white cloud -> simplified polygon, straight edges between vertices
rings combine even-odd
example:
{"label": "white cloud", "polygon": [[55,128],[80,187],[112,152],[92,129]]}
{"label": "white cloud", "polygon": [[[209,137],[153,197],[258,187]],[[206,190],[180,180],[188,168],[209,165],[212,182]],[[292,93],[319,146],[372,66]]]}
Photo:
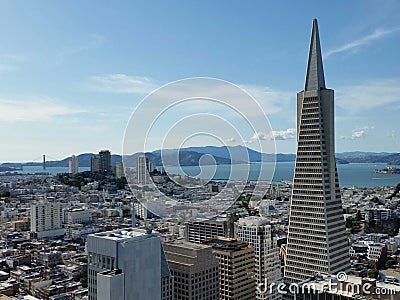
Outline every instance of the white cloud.
{"label": "white cloud", "polygon": [[399,134],[394,130],[390,131],[392,132],[387,133],[387,137],[388,137],[394,140],[398,140],[399,138]]}
{"label": "white cloud", "polygon": [[151,79],[147,77],[137,76],[131,76],[124,74],[110,74],[103,76],[92,76],[88,79],[91,81],[91,87],[96,90],[104,92],[123,94],[147,94],[151,92],[157,88],[161,86]]}
{"label": "white cloud", "polygon": [[58,52],[57,57],[57,61],[58,63],[62,63],[68,56],[75,55],[79,53],[83,52],[102,46],[106,41],[106,40],[103,36],[96,34],[92,34],[88,36],[87,40],[80,45],[76,46],[73,46],[65,47]]}
{"label": "white cloud", "polygon": [[365,130],[361,129],[359,130],[353,130],[352,133],[351,138],[354,139],[358,139],[364,136],[365,134]]}
{"label": "white cloud", "polygon": [[257,132],[253,134],[252,139],[255,140],[272,140],[273,138],[276,140],[280,140],[295,139],[296,137],[296,129],[294,128],[289,128],[285,130],[275,131],[273,131],[269,133]]}
{"label": "white cloud", "polygon": [[1,74],[17,70],[18,68],[17,66],[8,64],[0,64],[0,74]]}
{"label": "white cloud", "polygon": [[400,79],[395,78],[393,79],[381,79],[373,80],[354,85],[342,86],[335,89],[337,92],[337,105],[351,114],[355,114],[387,105],[395,105],[394,108],[400,104]]}
{"label": "white cloud", "polygon": [[296,129],[294,128],[288,128],[288,129],[281,131],[273,131],[273,134],[276,140],[280,140],[295,139],[296,137]]}
{"label": "white cloud", "polygon": [[[218,80],[199,78],[197,83],[181,81],[173,82],[172,85],[168,85],[156,93],[159,99],[168,101],[171,99],[181,100],[189,97],[200,97],[203,93],[215,99],[226,101],[230,103],[234,103],[236,108],[248,115],[263,115],[262,110],[250,106],[252,110],[251,112],[248,105],[249,97],[245,93],[234,87],[232,87],[228,84]],[[101,76],[91,76],[89,79],[91,88],[98,91],[122,94],[137,94],[144,95],[148,94],[164,85],[159,81],[148,77],[140,76],[133,76],[125,74],[109,74]],[[290,92],[272,89],[268,87],[257,85],[239,84],[238,86],[246,92],[258,102],[266,114],[276,114],[284,111],[295,97],[295,92]],[[193,103],[192,109],[196,110],[195,104],[202,106],[207,105],[204,101],[200,104]]]}
{"label": "white cloud", "polygon": [[0,75],[10,72],[15,71],[19,69],[21,63],[22,63],[27,59],[26,56],[18,54],[0,54]]}
{"label": "white cloud", "polygon": [[367,131],[375,128],[373,127],[375,126],[364,126],[359,128],[353,129],[351,137],[351,139],[356,140],[354,139],[359,139],[365,137]]}
{"label": "white cloud", "polygon": [[230,137],[232,138],[228,138],[224,140],[229,143],[233,143],[237,141],[236,140],[234,137]]}
{"label": "white cloud", "polygon": [[271,133],[255,132],[251,138],[251,139],[256,140],[271,140],[273,136]]}
{"label": "white cloud", "polygon": [[67,115],[85,112],[85,111],[81,109],[71,108],[57,100],[51,98],[45,97],[35,99],[23,100],[8,99],[0,98],[0,107],[1,115],[0,122],[21,121],[45,121],[50,120],[58,116]]}
{"label": "white cloud", "polygon": [[275,114],[284,111],[286,107],[290,105],[293,99],[295,99],[296,92],[292,92],[279,90],[257,85],[238,85],[246,91],[259,102],[261,106],[267,114]]}
{"label": "white cloud", "polygon": [[354,51],[360,47],[368,44],[373,41],[377,40],[384,37],[396,32],[400,31],[400,28],[395,28],[393,29],[377,29],[372,33],[368,35],[346,44],[332,49],[327,51],[328,52],[324,53],[324,58],[327,58],[332,55],[338,53],[350,51]]}

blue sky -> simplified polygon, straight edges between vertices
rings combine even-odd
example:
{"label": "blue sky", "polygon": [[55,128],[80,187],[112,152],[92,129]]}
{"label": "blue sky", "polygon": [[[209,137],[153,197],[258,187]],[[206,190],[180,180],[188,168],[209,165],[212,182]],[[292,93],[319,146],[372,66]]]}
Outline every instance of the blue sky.
{"label": "blue sky", "polygon": [[336,94],[336,148],[338,152],[358,150],[398,152],[400,148],[400,127],[398,120],[400,109],[400,19],[400,2],[394,1],[208,1],[0,1],[0,131],[3,141],[0,150],[0,161],[34,160],[44,154],[51,158],[61,158],[82,152],[95,152],[105,148],[121,154],[125,127],[133,110],[148,92],[166,83],[188,77],[203,76],[223,79],[246,88],[260,98],[277,140],[277,151],[287,153],[295,153],[295,94],[303,89],[312,18],[318,18],[327,87],[334,89]]}

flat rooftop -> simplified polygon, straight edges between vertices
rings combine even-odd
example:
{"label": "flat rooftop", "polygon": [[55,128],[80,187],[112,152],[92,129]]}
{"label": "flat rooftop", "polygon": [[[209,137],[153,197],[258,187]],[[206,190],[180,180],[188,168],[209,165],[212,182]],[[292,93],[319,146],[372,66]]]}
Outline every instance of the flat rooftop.
{"label": "flat rooftop", "polygon": [[270,225],[270,221],[268,219],[261,217],[253,216],[249,216],[247,217],[241,218],[236,222],[240,225],[245,226],[259,226]]}
{"label": "flat rooftop", "polygon": [[210,246],[209,245],[193,243],[185,241],[186,240],[174,240],[166,243],[163,245],[169,246],[173,246],[187,249],[196,250],[200,250],[208,248],[210,248]]}
{"label": "flat rooftop", "polygon": [[150,235],[145,229],[133,228],[123,228],[125,229],[112,230],[114,231],[101,232],[92,234],[92,236],[114,240],[121,240],[121,241],[134,238],[137,237],[141,237],[150,236]]}

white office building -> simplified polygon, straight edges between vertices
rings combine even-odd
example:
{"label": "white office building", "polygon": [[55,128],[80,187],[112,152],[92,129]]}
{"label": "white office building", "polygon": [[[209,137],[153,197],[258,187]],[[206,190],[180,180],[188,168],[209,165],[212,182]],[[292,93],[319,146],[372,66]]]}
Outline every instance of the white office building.
{"label": "white office building", "polygon": [[173,280],[166,262],[164,253],[159,236],[155,234],[148,233],[144,230],[136,228],[127,228],[127,229],[104,232],[89,235],[87,240],[88,262],[88,278],[89,300],[117,299],[130,300],[147,300],[152,299],[173,300]]}

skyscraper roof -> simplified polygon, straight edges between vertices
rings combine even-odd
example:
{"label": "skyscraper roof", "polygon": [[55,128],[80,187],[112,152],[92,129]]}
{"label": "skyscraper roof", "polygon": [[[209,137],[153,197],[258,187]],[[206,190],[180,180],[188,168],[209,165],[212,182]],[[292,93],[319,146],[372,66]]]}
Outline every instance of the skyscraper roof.
{"label": "skyscraper roof", "polygon": [[318,90],[325,88],[325,83],[323,67],[321,51],[319,36],[317,19],[313,19],[312,26],[312,31],[309,52],[307,70],[305,85],[305,91]]}

